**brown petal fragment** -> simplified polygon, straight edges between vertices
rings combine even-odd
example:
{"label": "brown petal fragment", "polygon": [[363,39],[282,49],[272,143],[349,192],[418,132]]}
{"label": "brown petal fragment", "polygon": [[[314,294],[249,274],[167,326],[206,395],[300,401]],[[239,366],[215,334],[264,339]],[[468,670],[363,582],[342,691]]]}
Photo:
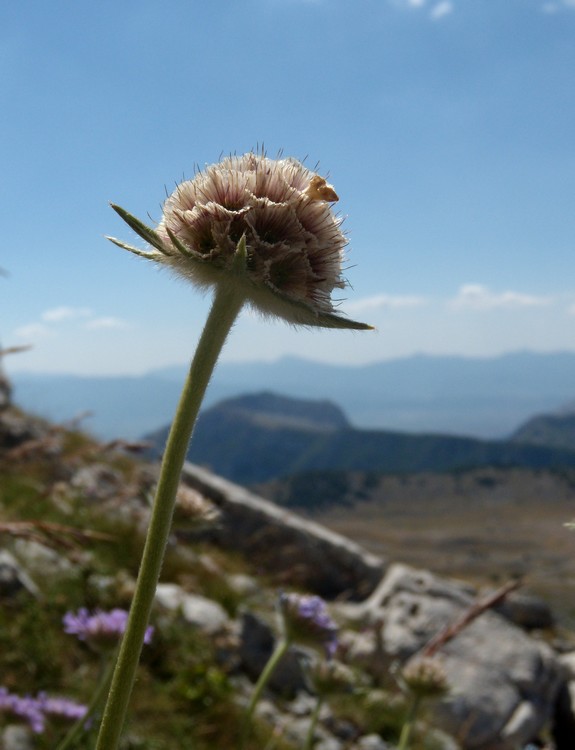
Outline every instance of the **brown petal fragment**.
{"label": "brown petal fragment", "polygon": [[304,192],[311,200],[320,200],[330,202],[335,202],[339,200],[339,198],[332,185],[328,184],[326,180],[319,175],[315,175],[311,179],[308,187]]}

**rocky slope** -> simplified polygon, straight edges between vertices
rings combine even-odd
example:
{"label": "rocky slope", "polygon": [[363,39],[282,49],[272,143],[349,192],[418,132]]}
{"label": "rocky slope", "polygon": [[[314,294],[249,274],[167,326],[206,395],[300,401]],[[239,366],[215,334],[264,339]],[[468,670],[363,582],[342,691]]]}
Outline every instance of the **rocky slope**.
{"label": "rocky slope", "polygon": [[[278,507],[232,483],[193,465],[185,466],[173,536],[153,616],[154,642],[144,655],[127,741],[130,748],[159,749],[236,747],[243,707],[278,635],[273,609],[278,587],[322,594],[340,626],[338,659],[353,671],[356,691],[326,701],[316,732],[314,750],[386,750],[394,745],[408,705],[390,670],[426,653],[444,672],[452,690],[444,697],[428,703],[427,718],[416,736],[414,747],[431,749],[516,750],[551,731],[556,750],[571,748],[575,729],[568,691],[575,672],[567,634],[562,634],[562,654],[532,633],[525,630],[525,612],[541,611],[541,602],[509,596],[507,609],[485,608],[485,592],[374,556],[344,537]],[[157,469],[130,457],[130,444],[96,444],[78,433],[38,422],[6,406],[0,413],[0,502],[3,518],[1,657],[3,680],[11,690],[63,692],[87,703],[99,669],[93,653],[61,632],[61,615],[72,608],[128,606]],[[302,650],[292,650],[262,704],[251,750],[265,746],[273,731],[282,750],[302,746],[315,702],[301,665]],[[28,734],[24,748],[55,747],[54,736]],[[536,620],[539,627],[551,625],[548,620]],[[433,653],[429,642],[439,634]]]}

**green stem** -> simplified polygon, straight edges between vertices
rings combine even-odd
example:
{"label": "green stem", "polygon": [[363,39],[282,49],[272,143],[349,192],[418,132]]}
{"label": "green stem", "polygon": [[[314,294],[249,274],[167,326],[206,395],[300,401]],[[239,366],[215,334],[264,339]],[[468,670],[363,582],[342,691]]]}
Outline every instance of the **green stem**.
{"label": "green stem", "polygon": [[421,702],[421,696],[414,696],[410,709],[405,722],[403,726],[398,745],[398,750],[407,750],[409,746],[409,743]]}
{"label": "green stem", "polygon": [[277,644],[275,649],[262,672],[254,689],[244,720],[242,736],[242,741],[239,747],[244,748],[249,735],[251,723],[256,706],[266,685],[282,658],[286,653],[290,645],[290,641],[286,638],[282,638]]}
{"label": "green stem", "polygon": [[67,750],[74,745],[75,741],[86,731],[86,726],[99,708],[109,688],[113,672],[117,650],[115,649],[105,668],[101,672],[101,676],[99,684],[96,691],[93,696],[86,712],[85,716],[77,720],[62,740],[57,746],[56,750]]}
{"label": "green stem", "polygon": [[320,694],[317,699],[315,708],[311,718],[306,740],[304,745],[303,750],[311,750],[313,744],[313,740],[321,709],[324,701],[323,697]]}
{"label": "green stem", "polygon": [[209,380],[228,334],[244,302],[244,296],[238,294],[233,284],[217,285],[215,296],[180,398],[165,450],[133,601],[115,669],[101,725],[95,750],[117,750],[124,724],[141,652],[171,527],[176,494],[190,439]]}

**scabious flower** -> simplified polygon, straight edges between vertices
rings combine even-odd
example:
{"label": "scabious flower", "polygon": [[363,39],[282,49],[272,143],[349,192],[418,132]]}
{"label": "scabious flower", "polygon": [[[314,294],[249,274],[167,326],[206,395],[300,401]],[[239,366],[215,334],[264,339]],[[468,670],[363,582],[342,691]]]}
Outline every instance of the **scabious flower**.
{"label": "scabious flower", "polygon": [[306,665],[305,675],[308,680],[313,691],[323,698],[329,696],[352,692],[356,686],[357,680],[355,675],[351,669],[342,663],[334,659],[322,660],[318,659]]}
{"label": "scabious flower", "polygon": [[37,697],[37,702],[40,709],[45,715],[54,719],[73,722],[83,718],[88,712],[87,706],[63,697],[50,697],[43,693],[39,693]]}
{"label": "scabious flower", "polygon": [[[76,635],[81,640],[87,642],[96,649],[106,649],[116,645],[120,637],[125,631],[128,618],[128,611],[117,608],[107,612],[97,610],[92,614],[85,608],[80,608],[77,613],[70,612],[66,613],[63,619],[65,633]],[[153,629],[150,625],[146,630],[144,643],[151,643]]]}
{"label": "scabious flower", "polygon": [[23,722],[29,725],[33,732],[38,733],[43,733],[45,726],[45,716],[37,699],[30,696],[26,696],[22,697],[9,692],[5,687],[0,687],[0,713],[5,714],[13,720],[19,722]]}
{"label": "scabious flower", "polygon": [[321,597],[314,595],[302,595],[295,593],[281,593],[279,599],[279,610],[282,628],[286,640],[318,648],[324,648],[328,658],[332,658],[336,651],[338,643],[337,633],[338,629],[328,612],[325,602]]}
{"label": "scabious flower", "polygon": [[[134,597],[133,610],[119,654],[97,740],[96,750],[117,750],[147,623],[172,524],[178,479],[206,389],[223,346],[240,311],[246,302],[264,314],[278,316],[293,324],[321,327],[366,330],[372,326],[346,319],[336,311],[331,298],[333,290],[345,287],[342,271],[343,251],[347,241],[341,230],[341,220],[332,212],[330,204],[338,199],[334,189],[325,179],[292,159],[269,160],[262,152],[229,157],[179,185],[164,205],[162,220],[154,230],[120,207],[112,206],[122,219],[150,246],[146,252],[110,237],[115,244],[167,268],[204,288],[214,288],[212,305],[189,370],[166,446]],[[313,601],[298,607],[288,598],[284,603],[285,635],[261,675],[246,714],[246,732],[264,684],[289,646],[289,638],[307,636],[312,643],[324,645],[330,655],[336,648],[336,629],[324,610]]]}
{"label": "scabious flower", "polygon": [[[336,191],[322,177],[292,158],[273,160],[261,153],[250,152],[242,156],[231,156],[197,174],[194,179],[181,183],[164,204],[162,219],[154,231],[119,207],[113,206],[119,214],[152,248],[145,252],[110,237],[115,244],[164,266],[204,288],[224,283],[240,285],[247,302],[266,315],[275,315],[295,324],[334,328],[371,329],[369,325],[350,320],[337,314],[331,299],[332,290],[346,287],[342,274],[343,253],[347,240],[341,229],[342,220],[332,212],[330,203],[339,200]],[[246,256],[245,273],[239,274],[234,260],[239,242],[245,242]]]}
{"label": "scabious flower", "polygon": [[0,713],[5,714],[15,721],[20,721],[28,724],[32,731],[39,734],[45,731],[46,718],[68,721],[75,721],[84,717],[87,713],[87,707],[65,698],[47,696],[43,691],[36,696],[20,696],[10,692],[4,687],[0,687]]}
{"label": "scabious flower", "polygon": [[400,676],[401,683],[415,696],[421,698],[436,698],[445,695],[449,690],[449,684],[446,673],[440,661],[434,657],[414,657],[405,665],[401,671]]}

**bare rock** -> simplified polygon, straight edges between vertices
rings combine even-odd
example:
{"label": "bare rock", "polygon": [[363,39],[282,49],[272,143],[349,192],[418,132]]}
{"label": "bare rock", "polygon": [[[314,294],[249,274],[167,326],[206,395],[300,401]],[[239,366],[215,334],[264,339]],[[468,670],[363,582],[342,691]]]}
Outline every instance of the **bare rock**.
{"label": "bare rock", "polygon": [[226,612],[219,603],[200,595],[187,593],[178,584],[158,584],[156,592],[156,601],[166,609],[175,610],[180,610],[185,621],[197,627],[205,633],[211,635],[222,631],[228,623],[229,618]]}
{"label": "bare rock", "polygon": [[38,421],[31,418],[10,407],[0,409],[0,450],[11,450],[29,441],[39,439],[45,434],[46,429],[42,427]]}
{"label": "bare rock", "polygon": [[562,687],[559,693],[556,703],[553,724],[553,737],[555,750],[572,750],[575,733],[575,652],[569,652],[559,657],[561,663],[565,669],[567,677],[567,681]]}
{"label": "bare rock", "polygon": [[494,610],[515,624],[527,630],[546,629],[551,628],[555,624],[553,614],[548,604],[541,598],[533,594],[515,591],[508,595],[503,602],[495,607]]}
{"label": "bare rock", "polygon": [[[449,695],[436,705],[432,722],[459,739],[466,750],[511,750],[533,739],[537,733],[551,718],[558,693],[564,681],[564,672],[557,658],[547,645],[531,638],[524,632],[494,612],[487,610],[442,647],[439,655],[452,689]],[[402,662],[423,648],[440,630],[457,619],[474,602],[474,591],[468,586],[439,578],[428,571],[416,570],[405,565],[396,564],[391,566],[377,589],[363,605],[346,605],[346,612],[380,624],[380,643],[385,652]]]}
{"label": "bare rock", "polygon": [[196,489],[217,506],[221,514],[218,523],[201,536],[228,549],[239,551],[258,563],[262,571],[284,575],[291,585],[298,585],[329,599],[337,598],[358,601],[369,595],[380,581],[385,565],[382,559],[369,553],[352,541],[313,522],[304,519],[252,493],[237,485],[193,464],[186,463],[181,481]]}
{"label": "bare rock", "polygon": [[23,590],[28,592],[32,597],[39,597],[40,593],[38,588],[14,556],[8,550],[0,550],[0,597],[5,598],[9,598],[14,596]]}
{"label": "bare rock", "polygon": [[0,411],[5,409],[11,405],[11,391],[12,391],[10,383],[6,376],[5,376],[0,369]]}
{"label": "bare rock", "polygon": [[[267,663],[275,647],[275,636],[271,627],[261,618],[246,610],[242,616],[241,623],[240,656],[244,670],[255,683]],[[306,689],[306,682],[300,661],[301,650],[291,647],[279,663],[271,677],[268,684],[271,689],[286,696],[295,696],[298,692]]]}
{"label": "bare rock", "polygon": [[120,489],[123,485],[123,479],[121,474],[108,465],[96,463],[82,467],[75,473],[70,482],[71,487],[77,492],[81,493],[83,499],[88,502],[97,502],[107,500],[120,492]]}
{"label": "bare rock", "polygon": [[34,750],[36,745],[33,736],[32,732],[28,727],[15,724],[6,726],[0,736],[1,740],[0,747],[4,750]]}

